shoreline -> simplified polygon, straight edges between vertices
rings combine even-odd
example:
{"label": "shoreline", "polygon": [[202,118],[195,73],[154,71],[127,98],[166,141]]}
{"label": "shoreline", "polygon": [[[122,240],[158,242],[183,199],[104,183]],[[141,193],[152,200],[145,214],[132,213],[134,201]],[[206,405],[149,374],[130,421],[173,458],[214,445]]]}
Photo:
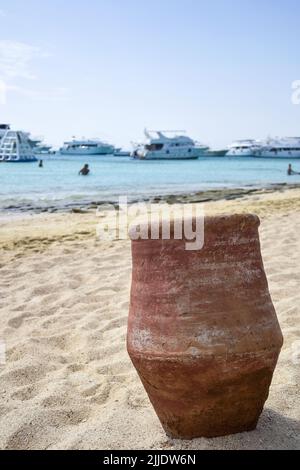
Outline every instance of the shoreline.
{"label": "shoreline", "polygon": [[[128,197],[128,202],[133,204],[138,202],[153,203],[167,203],[171,204],[178,203],[201,203],[225,200],[232,200],[244,197],[253,194],[263,194],[287,190],[300,189],[300,183],[272,183],[264,186],[257,186],[251,185],[242,187],[230,188],[213,188],[205,190],[193,191],[184,191],[162,194],[158,194],[142,196],[140,198],[132,196]],[[68,204],[60,205],[50,205],[47,207],[36,206],[28,204],[21,207],[16,205],[12,205],[0,210],[0,222],[12,218],[20,218],[35,214],[72,213],[85,213],[96,209],[105,205],[111,205],[117,208],[118,204],[117,199],[109,199],[105,200],[84,202],[72,202]]]}
{"label": "shoreline", "polygon": [[[96,231],[99,220],[96,212],[102,206],[96,206],[83,209],[74,209],[62,212],[24,213],[7,214],[0,219],[0,250],[3,260],[10,253],[17,257],[29,253],[40,253],[52,245],[61,244],[69,244],[91,240],[100,244],[105,242],[97,240]],[[300,212],[300,185],[289,186],[285,185],[277,185],[269,188],[253,189],[255,188],[220,191],[200,192],[192,194],[166,196],[161,198],[155,197],[145,202],[156,204],[162,203],[177,204],[198,204],[202,206],[205,214],[253,212],[262,218],[285,215]],[[113,207],[118,208],[118,204]]]}

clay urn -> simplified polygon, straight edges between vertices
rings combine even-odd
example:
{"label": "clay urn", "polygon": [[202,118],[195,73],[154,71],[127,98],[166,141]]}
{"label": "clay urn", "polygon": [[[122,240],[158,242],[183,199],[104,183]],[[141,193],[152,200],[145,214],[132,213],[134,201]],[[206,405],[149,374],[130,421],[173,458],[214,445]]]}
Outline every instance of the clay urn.
{"label": "clay urn", "polygon": [[272,377],[283,341],[275,310],[269,292],[261,255],[258,230],[259,218],[251,214],[205,217],[204,228],[204,246],[198,250],[186,250],[186,239],[174,239],[172,228],[170,239],[132,239],[133,270],[127,344],[128,352],[154,408],[167,435],[174,438],[190,439],[198,437],[213,437],[253,430],[256,426],[269,392]]}

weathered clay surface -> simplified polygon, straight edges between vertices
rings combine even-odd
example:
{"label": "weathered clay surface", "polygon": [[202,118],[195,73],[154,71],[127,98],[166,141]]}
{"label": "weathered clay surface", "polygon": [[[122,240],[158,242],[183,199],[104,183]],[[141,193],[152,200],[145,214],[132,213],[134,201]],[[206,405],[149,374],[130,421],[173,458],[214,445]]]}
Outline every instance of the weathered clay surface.
{"label": "weathered clay surface", "polygon": [[205,244],[201,251],[185,251],[185,240],[138,240],[132,242],[133,270],[130,311],[128,329],[128,351],[158,416],[167,434],[176,438],[213,437],[255,429],[267,397],[273,373],[282,344],[282,335],[270,296],[261,256],[258,232],[259,220],[255,215],[233,215],[231,216],[207,217],[205,221]]}

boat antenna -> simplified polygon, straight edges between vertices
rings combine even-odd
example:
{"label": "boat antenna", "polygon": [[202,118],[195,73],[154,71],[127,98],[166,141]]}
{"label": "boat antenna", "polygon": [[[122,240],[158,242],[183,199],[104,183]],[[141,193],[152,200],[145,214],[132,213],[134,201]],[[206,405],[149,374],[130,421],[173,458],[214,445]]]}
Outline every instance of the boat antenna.
{"label": "boat antenna", "polygon": [[152,131],[148,131],[146,127],[144,130],[144,134],[146,138],[151,139],[151,136],[149,132],[150,132]]}

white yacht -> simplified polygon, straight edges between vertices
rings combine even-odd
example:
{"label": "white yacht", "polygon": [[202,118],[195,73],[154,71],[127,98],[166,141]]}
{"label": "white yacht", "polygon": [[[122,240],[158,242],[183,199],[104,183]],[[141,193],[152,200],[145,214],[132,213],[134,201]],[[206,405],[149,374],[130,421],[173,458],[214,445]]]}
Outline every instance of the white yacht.
{"label": "white yacht", "polygon": [[240,140],[236,141],[229,146],[229,150],[226,155],[227,156],[234,156],[238,157],[249,156],[253,156],[257,153],[256,152],[260,150],[261,146],[260,142],[252,139],[249,139],[245,140]]}
{"label": "white yacht", "polygon": [[114,151],[114,156],[119,157],[129,157],[131,156],[131,152],[126,150],[124,150],[121,148],[116,148]]}
{"label": "white yacht", "polygon": [[284,138],[269,138],[262,144],[261,148],[256,151],[254,156],[258,157],[267,158],[283,158],[287,159],[296,158],[300,158],[300,137],[286,137]]}
{"label": "white yacht", "polygon": [[3,136],[0,143],[0,162],[34,162],[38,160],[35,155],[27,134],[21,131],[13,131],[8,129]]}
{"label": "white yacht", "polygon": [[42,137],[32,137],[30,133],[26,133],[27,136],[30,144],[33,149],[34,153],[37,155],[50,155],[52,152],[52,147],[43,142],[44,138]]}
{"label": "white yacht", "polygon": [[52,148],[51,146],[43,143],[38,145],[37,145],[34,150],[36,155],[49,155],[53,153]]}
{"label": "white yacht", "polygon": [[[205,154],[209,147],[197,143],[187,136],[180,134],[186,131],[147,131],[145,128],[146,143],[138,146],[136,148],[132,154],[132,157],[136,159],[154,160],[161,159],[159,160],[180,159],[196,159]],[[164,134],[172,132],[173,136],[168,137]]]}
{"label": "white yacht", "polygon": [[110,155],[114,153],[115,148],[111,145],[106,143],[99,140],[78,140],[74,139],[69,142],[65,142],[63,146],[59,151],[62,155],[80,155],[84,156],[93,155]]}

